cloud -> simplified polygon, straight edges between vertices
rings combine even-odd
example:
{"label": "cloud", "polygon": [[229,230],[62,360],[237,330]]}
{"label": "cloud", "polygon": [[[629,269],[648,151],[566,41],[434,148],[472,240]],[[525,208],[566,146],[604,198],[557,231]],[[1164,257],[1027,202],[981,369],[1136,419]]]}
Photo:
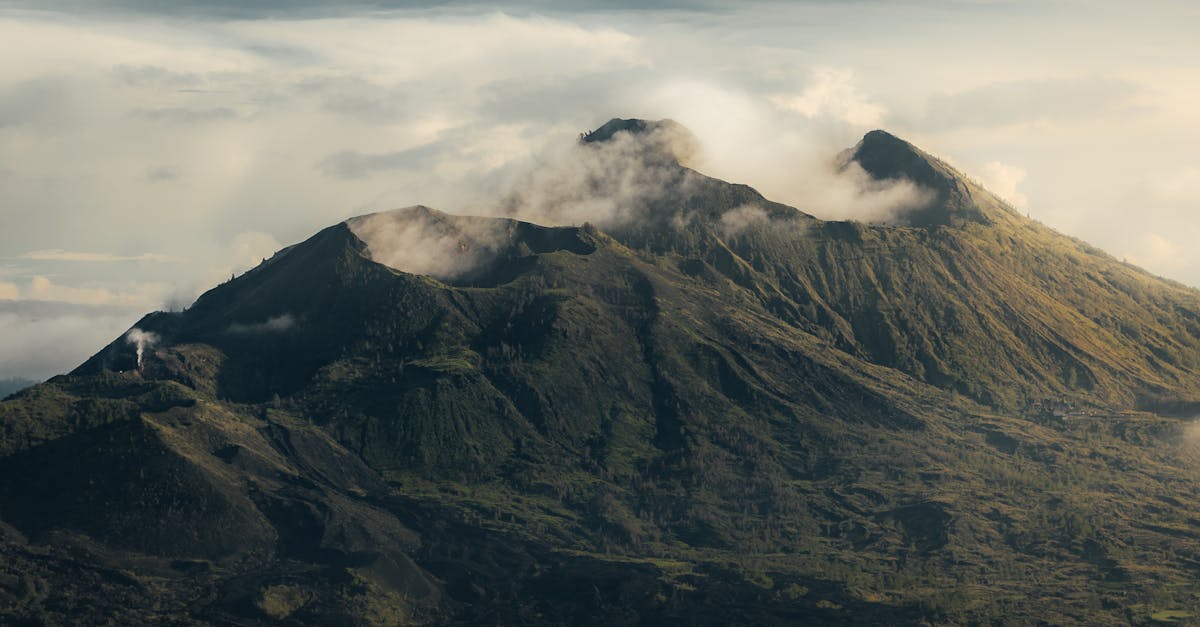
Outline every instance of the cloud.
{"label": "cloud", "polygon": [[1179,207],[1193,208],[1200,205],[1200,165],[1175,166],[1150,173],[1137,183],[1138,196],[1149,199],[1156,203]]}
{"label": "cloud", "polygon": [[578,225],[589,222],[603,228],[622,227],[648,219],[658,200],[677,189],[684,189],[697,178],[693,172],[679,169],[675,164],[676,158],[685,161],[696,153],[695,139],[689,131],[676,123],[672,122],[635,134],[622,130],[603,142],[579,143],[564,138],[562,145],[547,148],[529,163],[517,162],[491,210],[499,214],[545,225]]}
{"label": "cloud", "polygon": [[199,295],[211,288],[256,267],[284,247],[273,235],[259,231],[246,231],[237,234],[229,242],[217,247],[216,251],[208,251],[203,265],[193,264],[200,271],[188,277],[177,277],[172,283],[170,289],[160,294],[158,302],[164,310],[179,311],[190,306]]}
{"label": "cloud", "polygon": [[1018,190],[1019,185],[1027,178],[1027,171],[1023,168],[995,161],[985,163],[979,173],[984,186],[1017,209],[1027,209],[1029,201],[1028,196]]}
{"label": "cloud", "polygon": [[[482,0],[344,0],[331,2],[320,0],[183,0],[166,3],[149,0],[113,0],[95,1],[73,0],[10,0],[10,5],[35,9],[94,14],[142,14],[225,19],[304,18],[352,12],[391,10],[455,9],[493,9],[495,4]],[[616,0],[601,5],[585,0],[521,0],[504,4],[511,10],[546,12],[607,12],[617,10],[643,12],[666,11],[727,11],[725,4],[711,0]]]}
{"label": "cloud", "polygon": [[374,261],[404,272],[431,276],[443,280],[455,280],[475,270],[495,256],[507,233],[499,221],[447,215],[431,211],[424,207],[413,207],[403,211],[378,213],[352,218],[347,224],[355,235],[366,244],[371,257]]}
{"label": "cloud", "polygon": [[[1013,172],[974,172],[999,191],[1011,181],[1014,203],[1024,195],[1042,220],[1110,250],[1138,249],[1148,233],[1164,237],[1185,258],[1194,217],[1197,159],[1200,70],[1178,60],[1195,57],[1200,48],[1181,9],[1162,8],[1150,30],[1142,7],[1105,2],[1104,19],[1120,28],[1077,29],[1076,17],[1032,2],[1002,9],[993,3],[960,2],[934,10],[922,3],[760,3],[718,6],[711,2],[605,3],[526,1],[506,5],[506,15],[480,3],[268,1],[20,0],[0,9],[0,39],[9,53],[0,60],[0,258],[11,260],[30,250],[156,252],[192,263],[145,263],[113,264],[27,260],[0,290],[26,298],[35,275],[55,286],[118,293],[140,293],[137,284],[169,285],[167,303],[183,307],[199,292],[255,264],[278,248],[352,215],[421,203],[457,212],[493,213],[528,171],[548,182],[580,176],[555,160],[571,153],[576,135],[614,116],[676,119],[696,133],[705,148],[690,164],[701,172],[744,184],[821,217],[875,219],[916,198],[911,188],[876,189],[829,164],[829,157],[854,143],[868,127],[882,125],[924,148],[969,164],[1020,164],[1030,175],[1019,182]],[[569,201],[554,219],[569,221],[626,211],[610,199],[565,194]],[[1165,269],[1174,277],[1200,285],[1200,264],[1174,263]],[[550,209],[551,191],[529,204]]]}
{"label": "cloud", "polygon": [[146,178],[151,181],[158,182],[163,182],[174,181],[180,178],[180,169],[170,166],[157,166],[147,169]]}
{"label": "cloud", "polygon": [[202,85],[204,81],[202,76],[193,72],[176,72],[160,66],[150,65],[139,65],[119,64],[112,68],[112,72],[119,80],[128,85],[138,87],[147,87],[163,89],[182,89]]}
{"label": "cloud", "polygon": [[152,284],[138,285],[133,290],[119,291],[101,287],[80,287],[57,284],[46,277],[38,275],[30,280],[28,286],[20,290],[20,298],[29,300],[58,302],[81,305],[107,305],[137,307],[152,307],[161,302],[162,294],[165,286]]}
{"label": "cloud", "polygon": [[157,253],[143,253],[131,256],[116,255],[108,253],[69,251],[58,249],[45,249],[27,252],[18,258],[23,259],[41,261],[57,261],[94,263],[123,262],[187,263],[189,259]]}
{"label": "cloud", "polygon": [[398,169],[413,168],[426,164],[440,153],[443,147],[442,143],[436,142],[406,150],[379,154],[368,154],[346,150],[329,155],[318,164],[318,169],[328,176],[350,179],[363,178],[375,173]]}
{"label": "cloud", "polygon": [[231,334],[240,335],[269,334],[282,333],[290,330],[296,326],[297,322],[293,315],[287,313],[277,316],[271,317],[264,321],[255,323],[234,323],[229,326],[227,332]]}
{"label": "cloud", "polygon": [[817,67],[812,70],[810,81],[800,93],[795,95],[777,94],[769,98],[777,107],[797,113],[807,118],[834,118],[859,127],[880,125],[884,118],[887,108],[870,100],[859,91],[853,71],[845,68]]}
{"label": "cloud", "polygon": [[[889,220],[897,213],[927,201],[923,192],[907,181],[874,181],[858,167],[845,167],[835,157],[858,140],[872,125],[851,125],[842,111],[816,107],[803,115],[744,90],[714,83],[691,80],[662,85],[653,97],[660,107],[675,110],[675,118],[696,134],[700,147],[691,165],[699,171],[729,181],[749,183],[771,200],[786,203],[820,218],[836,220],[853,219],[866,221]],[[817,73],[817,82],[827,80]]]}
{"label": "cloud", "polygon": [[820,181],[820,185],[808,190],[809,199],[816,214],[824,219],[837,220],[853,220],[865,222],[904,223],[902,216],[911,210],[927,206],[933,199],[934,195],[932,191],[921,187],[906,179],[875,180],[855,161],[824,175],[816,174],[809,180]]}
{"label": "cloud", "polygon": [[996,127],[1037,124],[1078,124],[1090,118],[1118,114],[1129,114],[1145,108],[1139,100],[1143,90],[1135,83],[1127,80],[1103,77],[1073,77],[1058,79],[1020,80],[997,82],[962,91],[939,94],[930,97],[925,107],[923,126],[941,129],[956,127]]}
{"label": "cloud", "polygon": [[[609,131],[626,123],[616,120],[576,140],[572,137],[542,148],[528,159],[507,161],[479,191],[478,203],[462,211],[467,214],[503,216],[548,226],[591,224],[603,229],[620,230],[683,225],[696,217],[688,211],[686,197],[701,187],[704,176],[677,164],[712,166],[718,172],[727,161],[714,156],[714,147],[698,140],[689,130],[672,121],[650,122],[644,128]],[[906,180],[874,181],[859,165],[839,163],[832,154],[816,155],[812,143],[796,149],[804,158],[789,160],[765,139],[772,133],[768,123],[777,119],[770,106],[760,105],[756,114],[765,116],[760,122],[753,114],[742,118],[737,106],[725,105],[719,110],[736,118],[719,129],[720,149],[736,156],[761,151],[776,161],[763,167],[791,184],[783,200],[795,200],[804,209],[832,219],[891,220],[898,213],[928,203],[932,195]],[[430,275],[443,280],[456,280],[477,269],[510,243],[501,223],[447,215],[416,206],[404,211],[374,213],[349,220],[350,229],[366,243],[374,260],[405,272]],[[768,219],[761,207],[742,206],[721,215],[719,229],[732,236]]]}
{"label": "cloud", "polygon": [[33,314],[0,310],[0,374],[0,378],[20,377],[39,380],[71,370],[113,340],[138,319],[141,314],[133,311],[115,312],[110,310],[85,308],[74,312],[61,312],[55,315]]}
{"label": "cloud", "polygon": [[1185,269],[1193,268],[1200,263],[1200,227],[1192,226],[1169,233],[1149,233],[1142,236],[1127,246],[1124,252],[1125,260],[1152,272],[1168,276]]}
{"label": "cloud", "polygon": [[159,305],[170,287],[163,283],[145,283],[129,282],[124,289],[119,289],[94,285],[78,286],[58,284],[46,276],[34,275],[24,284],[11,281],[0,282],[0,301],[5,301],[4,311],[14,311],[13,305],[25,307],[19,311],[33,315],[56,315],[61,312],[52,309],[56,306],[102,308],[121,311],[136,310],[146,311]]}
{"label": "cloud", "polygon": [[96,305],[112,304],[115,297],[111,291],[101,288],[80,288],[54,284],[51,280],[43,276],[36,276],[31,279],[27,290],[23,294],[31,300],[50,301],[57,301],[77,304]]}
{"label": "cloud", "polygon": [[221,275],[227,270],[231,273],[239,273],[257,266],[262,261],[270,257],[284,246],[275,237],[268,233],[257,231],[245,231],[234,237],[232,242],[225,249],[222,260],[224,264]]}
{"label": "cloud", "polygon": [[0,84],[0,128],[16,126],[51,128],[56,124],[75,115],[76,109],[71,103],[70,92],[67,81],[60,76],[48,75],[25,80],[7,85]]}
{"label": "cloud", "polygon": [[147,109],[139,109],[131,111],[130,115],[136,117],[152,121],[165,122],[176,124],[194,124],[234,119],[238,117],[237,112],[227,107],[217,107],[198,109],[193,109],[177,107],[169,108]]}
{"label": "cloud", "polygon": [[723,235],[730,237],[738,235],[750,228],[765,224],[768,220],[768,215],[762,208],[752,205],[743,205],[723,214],[720,219],[720,224]]}
{"label": "cloud", "polygon": [[297,82],[293,89],[298,95],[318,98],[322,110],[351,120],[381,123],[391,123],[405,119],[406,110],[413,100],[406,89],[407,85],[385,85],[358,75],[340,74],[305,77]]}

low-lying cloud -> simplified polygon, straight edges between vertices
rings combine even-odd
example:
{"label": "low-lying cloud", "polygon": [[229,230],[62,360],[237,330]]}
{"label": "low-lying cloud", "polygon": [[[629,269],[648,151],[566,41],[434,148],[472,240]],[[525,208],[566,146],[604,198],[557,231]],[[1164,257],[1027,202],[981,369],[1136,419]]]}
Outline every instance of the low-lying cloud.
{"label": "low-lying cloud", "polygon": [[0,303],[0,369],[0,378],[27,378],[40,380],[71,370],[116,338],[142,315],[139,311],[102,308],[80,308],[49,310],[31,310],[27,308],[13,308],[10,304]]}
{"label": "low-lying cloud", "polygon": [[441,144],[430,144],[406,150],[383,153],[372,154],[349,150],[338,151],[322,160],[318,165],[318,169],[329,176],[347,179],[355,179],[364,178],[374,173],[418,167],[439,154],[442,148]]}
{"label": "low-lying cloud", "polygon": [[[603,229],[685,228],[698,219],[715,219],[717,232],[730,237],[770,221],[764,208],[753,205],[738,206],[717,217],[703,218],[688,206],[691,193],[702,193],[703,175],[685,166],[716,163],[711,149],[685,128],[671,120],[642,122],[635,120],[616,124],[637,127],[613,132],[605,126],[512,165],[490,181],[477,181],[475,204],[456,208],[460,213],[511,218],[547,226],[576,226],[589,223]],[[477,219],[415,207],[406,210],[374,213],[348,220],[351,230],[367,244],[372,259],[393,268],[446,280],[458,279],[481,267],[508,243],[504,222]],[[804,192],[791,198],[799,208],[825,218],[876,221],[900,220],[905,211],[922,207],[933,200],[933,193],[907,180],[875,180],[855,162],[841,162],[839,154],[796,161],[806,167],[793,171],[793,192]]]}
{"label": "low-lying cloud", "polygon": [[89,306],[106,306],[144,308],[152,308],[161,301],[169,286],[159,283],[140,283],[131,285],[129,289],[115,289],[97,286],[73,286],[60,284],[45,276],[35,275],[23,284],[11,281],[0,282],[0,300],[28,301],[58,303]]}
{"label": "low-lying cloud", "polygon": [[453,280],[471,272],[492,258],[505,235],[504,226],[500,221],[454,216],[433,212],[423,207],[413,207],[406,210],[371,214],[350,219],[347,223],[356,236],[367,245],[370,256],[374,261],[405,272],[432,276],[444,280]]}
{"label": "low-lying cloud", "polygon": [[760,207],[753,205],[742,205],[723,214],[720,219],[721,233],[726,237],[734,237],[752,228],[766,224],[769,220],[768,214]]}
{"label": "low-lying cloud", "polygon": [[69,251],[61,249],[45,249],[27,252],[19,257],[23,259],[42,261],[64,261],[93,263],[120,262],[187,263],[189,259],[158,253],[143,253],[136,255],[119,255],[107,253],[76,251]]}
{"label": "low-lying cloud", "polygon": [[498,214],[544,225],[579,225],[589,222],[602,228],[620,227],[645,219],[657,201],[687,188],[696,177],[692,172],[679,170],[675,162],[688,163],[696,151],[695,138],[684,128],[671,121],[637,134],[622,130],[606,140],[592,143],[566,142],[561,146],[550,148],[522,173],[512,175],[490,210]]}
{"label": "low-lying cloud", "polygon": [[[906,211],[924,206],[932,200],[932,193],[905,179],[875,180],[856,163],[840,161],[843,147],[800,135],[788,138],[772,131],[770,122],[778,112],[733,110],[730,120],[716,128],[704,124],[688,127],[670,124],[645,136],[621,132],[602,144],[565,145],[548,149],[522,174],[508,177],[496,210],[499,214],[546,225],[578,225],[588,221],[602,228],[623,226],[653,217],[647,211],[678,211],[657,203],[670,195],[685,192],[700,178],[690,170],[681,172],[674,164],[675,160],[704,174],[742,183],[747,163],[757,167],[754,177],[765,184],[760,190],[768,199],[790,205],[822,219],[891,222]],[[735,213],[730,219],[735,224],[751,216]],[[691,216],[672,216],[686,221]],[[653,155],[671,155],[671,160]]]}
{"label": "low-lying cloud", "polygon": [[285,333],[296,327],[297,323],[296,319],[290,312],[276,316],[270,317],[262,322],[248,323],[233,323],[228,327],[227,332],[234,335],[256,335]]}

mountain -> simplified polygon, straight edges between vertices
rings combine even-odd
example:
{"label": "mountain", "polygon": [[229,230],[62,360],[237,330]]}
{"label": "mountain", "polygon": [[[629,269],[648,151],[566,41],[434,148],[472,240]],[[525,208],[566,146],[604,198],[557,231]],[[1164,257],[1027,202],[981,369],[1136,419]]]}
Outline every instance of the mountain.
{"label": "mountain", "polygon": [[[881,185],[902,179],[921,188],[923,201],[882,224],[825,221],[680,165],[689,138],[675,123],[614,119],[577,145],[592,203],[626,193],[629,181],[650,181],[593,224],[545,227],[522,219],[454,216],[418,206],[337,223],[203,295],[185,312],[153,313],[75,370],[0,401],[0,618],[12,621],[424,624],[899,624],[1162,623],[1199,617],[1200,449],[1190,418],[1200,400],[1200,293],[1143,272],[1022,216],[946,163],[883,131],[869,133],[842,158]],[[519,218],[527,202],[503,202]]]}

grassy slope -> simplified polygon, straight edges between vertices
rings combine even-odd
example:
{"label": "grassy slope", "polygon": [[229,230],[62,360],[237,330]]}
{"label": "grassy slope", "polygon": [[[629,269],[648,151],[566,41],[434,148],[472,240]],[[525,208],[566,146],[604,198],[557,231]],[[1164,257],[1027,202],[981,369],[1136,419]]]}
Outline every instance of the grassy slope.
{"label": "grassy slope", "polygon": [[[986,221],[917,228],[818,223],[802,216],[732,235],[715,228],[714,216],[757,199],[752,189],[705,181],[674,201],[695,217],[683,232],[574,232],[595,250],[586,255],[548,247],[512,263],[503,283],[451,286],[370,264],[346,229],[335,226],[247,275],[210,293],[185,314],[150,316],[140,324],[165,336],[143,376],[104,372],[129,366],[129,348],[116,342],[70,377],[57,378],[0,405],[7,478],[64,463],[72,438],[94,447],[112,432],[141,434],[145,445],[99,449],[95,463],[137,470],[158,450],[179,480],[161,487],[173,512],[188,512],[183,494],[211,493],[234,523],[161,518],[166,533],[192,539],[164,545],[152,535],[128,544],[130,521],[103,516],[105,505],[83,501],[77,467],[66,465],[61,494],[42,502],[37,483],[5,482],[3,517],[13,537],[82,532],[128,550],[203,562],[204,575],[132,568],[140,585],[168,588],[190,577],[215,590],[239,580],[252,599],[170,597],[181,614],[268,618],[272,610],[319,621],[344,612],[386,620],[389,615],[615,623],[636,618],[761,622],[914,619],[1123,623],[1197,611],[1193,569],[1200,560],[1196,445],[1182,421],[1120,410],[1187,407],[1196,384],[1195,293],[1149,276],[1010,213],[966,184]],[[86,593],[74,589],[85,575],[39,574],[50,591],[32,599],[15,571],[6,590],[35,613]],[[358,550],[348,527],[388,548],[403,577],[344,560]],[[38,545],[11,540],[4,550],[31,573],[66,569],[61,555],[37,557]],[[282,313],[299,316],[296,329],[251,339],[227,332],[232,322],[251,324]],[[245,525],[244,546],[226,546],[189,525]],[[390,482],[362,487],[369,474],[338,476],[349,454]],[[298,529],[285,522],[314,504],[334,512]],[[1048,411],[1068,400],[1103,416],[1058,418]],[[252,569],[236,558],[257,551],[269,556]],[[276,478],[280,473],[320,485],[298,488]],[[328,553],[295,553],[322,537]],[[78,521],[53,514],[64,505],[84,512]],[[409,585],[434,575],[438,593]],[[157,500],[143,514],[163,513]]]}

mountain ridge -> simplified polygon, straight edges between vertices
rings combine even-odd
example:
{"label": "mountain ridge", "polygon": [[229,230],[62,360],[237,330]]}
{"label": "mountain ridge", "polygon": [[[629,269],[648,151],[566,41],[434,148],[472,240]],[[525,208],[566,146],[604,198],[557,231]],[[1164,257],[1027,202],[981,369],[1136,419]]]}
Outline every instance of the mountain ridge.
{"label": "mountain ridge", "polygon": [[908,180],[925,190],[931,190],[934,196],[922,205],[911,209],[899,217],[907,224],[922,227],[947,226],[971,222],[987,224],[1014,212],[1001,201],[944,162],[922,151],[911,144],[883,130],[873,130],[864,135],[863,139],[851,150],[846,162],[856,163],[874,180]]}
{"label": "mountain ridge", "polygon": [[[1187,422],[1164,414],[1189,412],[1200,388],[1200,295],[1131,267],[1021,216],[945,164],[890,135],[869,134],[855,150],[865,172],[883,182],[914,176],[934,190],[928,203],[895,224],[828,222],[663,158],[658,137],[645,145],[658,189],[612,224],[551,227],[507,218],[461,218],[420,206],[338,222],[203,296],[183,312],[149,314],[135,328],[155,338],[139,364],[136,346],[120,337],[74,371],[0,401],[0,551],[16,566],[0,567],[0,617],[64,619],[63,607],[83,607],[103,618],[252,622],[627,624],[643,622],[700,624],[1054,622],[1147,623],[1158,610],[1196,611],[1190,572],[1200,557],[1200,533],[1187,512],[1200,504],[1196,451]],[[656,126],[617,119],[583,149],[639,159],[639,132]],[[22,592],[21,573],[39,577],[46,594]],[[417,244],[430,244],[427,258],[408,256]],[[126,600],[119,608],[94,592]]]}

